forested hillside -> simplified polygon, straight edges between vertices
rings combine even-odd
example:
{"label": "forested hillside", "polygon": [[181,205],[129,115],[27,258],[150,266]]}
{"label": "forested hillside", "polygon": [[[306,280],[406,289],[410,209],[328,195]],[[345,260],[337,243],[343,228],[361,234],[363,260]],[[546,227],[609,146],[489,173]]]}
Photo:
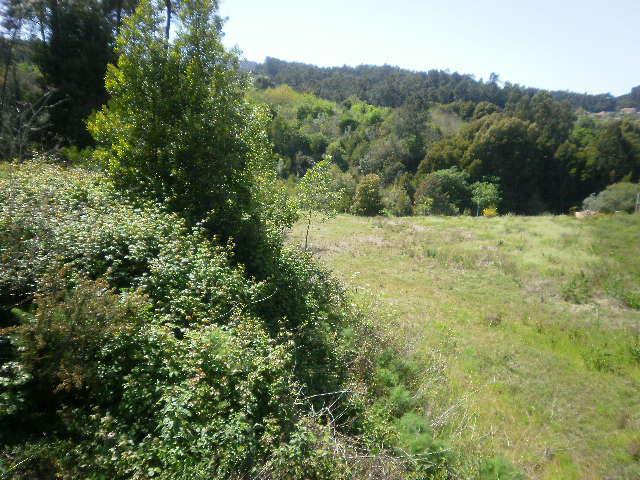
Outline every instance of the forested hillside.
{"label": "forested hillside", "polygon": [[[348,66],[324,68],[296,62],[288,62],[273,58],[266,58],[264,63],[246,62],[244,68],[262,76],[262,85],[287,84],[302,91],[311,92],[323,98],[340,102],[353,95],[378,106],[397,107],[402,105],[429,102],[447,103],[456,102],[491,102],[503,108],[508,103],[514,103],[523,97],[532,97],[543,90],[506,82],[501,86],[498,75],[494,74],[485,81],[463,74],[439,70],[431,70],[427,72],[416,72],[391,66],[376,66],[364,65],[353,67]],[[557,100],[566,100],[575,108],[581,108],[591,112],[611,111],[624,107],[640,107],[640,85],[628,94],[618,97],[608,94],[593,95],[564,91],[551,91],[552,97]]]}
{"label": "forested hillside", "polygon": [[418,212],[440,214],[460,214],[493,205],[501,211],[518,213],[565,212],[572,208],[580,208],[585,197],[619,181],[636,182],[640,175],[640,117],[634,114],[605,117],[577,112],[565,101],[560,102],[547,92],[539,92],[530,98],[525,96],[503,108],[491,102],[467,102],[410,104],[395,108],[372,105],[352,96],[339,103],[322,99],[310,93],[300,93],[285,84],[274,88],[254,89],[251,93],[253,100],[271,106],[270,138],[279,157],[279,173],[284,178],[299,178],[325,155],[329,155],[334,163],[333,188],[343,192],[342,211],[350,211],[359,181],[368,175],[376,176],[382,198],[376,211],[402,216]]}
{"label": "forested hillside", "polygon": [[[268,58],[263,64],[245,63],[246,81],[253,83],[252,100],[270,106],[270,140],[278,157],[280,177],[294,182],[322,158],[329,155],[335,165],[333,187],[344,198],[339,210],[352,211],[357,186],[365,178],[379,190],[380,200],[366,211],[402,215],[417,213],[449,214],[474,213],[493,206],[497,211],[532,214],[580,209],[585,198],[619,181],[637,182],[640,172],[640,116],[632,111],[640,103],[640,87],[621,97],[544,91],[501,82],[495,74],[485,82],[466,75],[441,71],[413,72],[389,66],[322,68]],[[95,143],[85,127],[92,114],[110,97],[103,83],[108,63],[115,61],[114,46],[124,18],[134,10],[137,1],[109,2],[90,0],[50,5],[43,1],[7,0],[3,16],[1,96],[2,124],[0,151],[5,158],[27,158],[36,150],[50,151],[70,162],[90,156]],[[588,112],[611,111],[604,116]]]}

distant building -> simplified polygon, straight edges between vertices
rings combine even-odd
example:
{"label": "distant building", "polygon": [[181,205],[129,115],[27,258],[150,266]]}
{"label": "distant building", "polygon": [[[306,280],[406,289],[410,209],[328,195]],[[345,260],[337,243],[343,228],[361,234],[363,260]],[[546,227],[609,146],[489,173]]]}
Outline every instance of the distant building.
{"label": "distant building", "polygon": [[625,114],[633,114],[637,113],[637,109],[632,107],[626,107],[628,108],[624,108],[620,109],[620,113]]}

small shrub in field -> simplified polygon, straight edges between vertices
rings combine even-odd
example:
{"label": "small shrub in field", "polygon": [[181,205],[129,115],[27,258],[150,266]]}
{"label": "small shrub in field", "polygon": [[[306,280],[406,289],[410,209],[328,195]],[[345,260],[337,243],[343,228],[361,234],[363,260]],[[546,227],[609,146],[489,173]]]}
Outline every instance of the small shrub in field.
{"label": "small shrub in field", "polygon": [[626,306],[633,309],[640,310],[640,292],[621,288],[619,292],[619,296]]}
{"label": "small shrub in field", "polygon": [[640,337],[636,337],[635,341],[630,348],[630,351],[633,358],[639,363],[640,363]]}
{"label": "small shrub in field", "polygon": [[617,362],[613,353],[602,347],[598,346],[593,346],[590,351],[583,354],[583,357],[587,366],[594,370],[602,372],[615,372]]}
{"label": "small shrub in field", "polygon": [[507,461],[499,457],[495,457],[490,459],[485,460],[480,467],[478,476],[478,480],[524,480],[524,475],[517,470]]}
{"label": "small shrub in field", "polygon": [[498,212],[496,207],[487,207],[482,210],[482,213],[483,217],[491,218],[494,217],[498,216]]}
{"label": "small shrub in field", "polygon": [[640,462],[640,438],[636,438],[630,442],[628,449],[629,454],[634,461],[636,461]]}
{"label": "small shrub in field", "polygon": [[403,216],[408,216],[412,214],[412,204],[411,199],[407,191],[402,185],[393,185],[386,194],[384,201],[385,205],[385,210],[389,215],[402,217]]}
{"label": "small shrub in field", "polygon": [[562,287],[562,295],[564,300],[572,303],[579,304],[587,302],[591,296],[591,289],[590,280],[584,272],[580,272],[580,273],[571,277]]}
{"label": "small shrub in field", "polygon": [[414,204],[413,211],[414,215],[423,216],[431,215],[433,212],[433,199],[430,197],[420,197],[422,198],[417,198]]}
{"label": "small shrub in field", "polygon": [[369,216],[374,216],[380,214],[383,208],[382,198],[380,190],[381,186],[381,180],[379,176],[375,174],[369,174],[362,178],[357,187],[351,211],[356,215]]}

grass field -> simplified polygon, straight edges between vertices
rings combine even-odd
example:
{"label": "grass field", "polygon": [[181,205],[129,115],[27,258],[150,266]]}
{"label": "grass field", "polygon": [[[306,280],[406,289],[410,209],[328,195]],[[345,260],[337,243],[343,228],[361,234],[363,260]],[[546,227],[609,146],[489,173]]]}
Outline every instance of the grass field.
{"label": "grass field", "polygon": [[[346,215],[311,226],[310,245],[317,255],[350,285],[360,302],[373,302],[385,327],[399,339],[406,355],[418,359],[424,370],[421,388],[428,400],[424,406],[439,437],[473,457],[502,456],[517,466],[530,478],[559,479],[639,479],[640,471],[640,215],[619,215],[579,220],[565,216],[477,218],[465,217],[360,218]],[[302,242],[304,225],[296,225],[289,241]]]}

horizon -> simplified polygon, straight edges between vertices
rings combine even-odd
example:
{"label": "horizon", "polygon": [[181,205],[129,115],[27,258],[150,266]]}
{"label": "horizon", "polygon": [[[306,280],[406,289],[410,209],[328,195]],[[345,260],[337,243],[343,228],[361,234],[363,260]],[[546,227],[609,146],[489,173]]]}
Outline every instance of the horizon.
{"label": "horizon", "polygon": [[[226,18],[224,43],[228,47],[239,47],[245,60],[261,63],[268,57],[323,67],[391,66],[418,72],[440,70],[458,73],[487,81],[494,71],[502,83],[507,82],[533,88],[580,93],[624,95],[640,83],[640,55],[631,50],[630,46],[640,44],[640,6],[629,0],[615,0],[604,11],[595,0],[583,2],[572,0],[556,6],[551,0],[542,0],[535,10],[527,6],[516,6],[498,0],[480,6],[471,0],[461,0],[455,8],[423,2],[400,0],[392,7],[366,8],[364,0],[355,0],[346,5],[334,0],[328,0],[321,5],[301,4],[292,0],[282,0],[276,4],[266,4],[253,0],[222,0],[219,13]],[[525,15],[528,21],[518,23]]]}

